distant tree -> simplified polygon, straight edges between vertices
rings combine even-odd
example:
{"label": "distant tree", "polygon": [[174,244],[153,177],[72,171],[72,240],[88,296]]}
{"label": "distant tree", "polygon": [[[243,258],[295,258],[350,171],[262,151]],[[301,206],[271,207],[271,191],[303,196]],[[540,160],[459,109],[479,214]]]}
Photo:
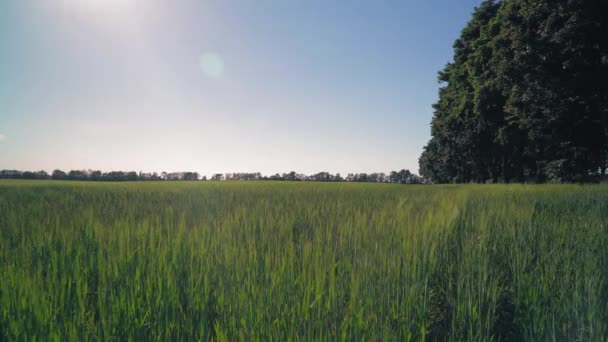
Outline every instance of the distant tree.
{"label": "distant tree", "polygon": [[366,180],[364,181],[375,183],[379,182],[379,174],[377,173],[372,173],[368,175]]}
{"label": "distant tree", "polygon": [[282,178],[287,181],[294,181],[298,180],[297,177],[297,175],[295,171],[291,171],[291,172],[284,174],[283,174]]}
{"label": "distant tree", "polygon": [[196,172],[184,172],[183,176],[183,180],[188,181],[195,181],[199,180],[199,174]]}
{"label": "distant tree", "polygon": [[402,184],[409,184],[412,176],[412,174],[409,170],[403,169],[398,173],[399,177],[399,183]]}
{"label": "distant tree", "polygon": [[389,175],[389,182],[394,183],[399,183],[400,181],[399,173],[395,171],[391,171]]}
{"label": "distant tree", "polygon": [[313,181],[324,182],[330,182],[334,180],[334,176],[327,172],[320,172],[318,173],[313,175],[309,177],[309,180]]}
{"label": "distant tree", "polygon": [[120,171],[110,171],[112,172],[105,173],[103,176],[104,180],[109,181],[125,181],[127,180],[127,176],[126,172]]}
{"label": "distant tree", "polygon": [[93,171],[94,170],[90,170],[89,173],[89,179],[93,181],[98,181],[103,180],[103,174],[101,171],[97,170]]}
{"label": "distant tree", "polygon": [[34,172],[26,171],[21,173],[21,178],[24,179],[36,179],[36,174]]}
{"label": "distant tree", "polygon": [[88,178],[88,173],[87,175],[86,171],[80,170],[72,170],[68,173],[67,178],[70,180],[76,180],[80,181],[87,180]]}
{"label": "distant tree", "polygon": [[53,180],[66,180],[67,178],[67,174],[64,172],[60,170],[57,169],[52,172],[52,176],[51,176]]}
{"label": "distant tree", "polygon": [[45,180],[50,179],[50,175],[45,171],[44,170],[41,170],[36,172],[35,173],[36,180],[37,179]]}
{"label": "distant tree", "polygon": [[0,172],[0,178],[5,179],[20,179],[22,175],[22,173],[21,171],[13,170],[3,170],[1,171]]}
{"label": "distant tree", "polygon": [[234,180],[247,181],[260,180],[263,178],[261,174],[262,173],[256,172],[258,173],[236,173],[226,174],[226,180]]}
{"label": "distant tree", "polygon": [[359,174],[355,174],[354,177],[353,181],[356,182],[368,182],[368,175],[365,173],[361,173]]}
{"label": "distant tree", "polygon": [[[103,173],[97,170],[72,170],[67,174],[60,170],[55,170],[51,177],[44,171],[33,172],[29,171],[24,172],[16,170],[0,170],[0,179],[54,179],[56,180],[67,179],[79,181],[85,180],[96,181],[150,181],[154,180],[185,181],[207,180],[207,176],[201,176],[196,172],[177,172],[169,173],[163,172],[161,176],[157,173],[114,171]],[[343,181],[362,182],[372,182],[379,183],[392,181],[393,180],[384,173],[360,174],[349,174],[344,180],[339,173],[334,175],[328,172],[321,172],[308,176],[293,171],[281,175],[277,174],[270,176],[263,176],[260,172],[246,173],[241,173],[215,174],[209,179],[217,181],[226,180],[240,181],[279,180],[302,181],[337,182]],[[407,183],[416,183],[425,181],[422,178],[410,173],[406,170],[402,170],[400,173],[392,172],[392,176],[405,173],[408,178]]]}
{"label": "distant tree", "polygon": [[385,183],[389,181],[389,179],[387,175],[383,172],[379,172],[381,173],[377,173],[377,176],[378,182],[383,183]]}
{"label": "distant tree", "polygon": [[409,180],[409,183],[407,184],[425,184],[425,180],[421,177],[415,174],[412,174]]}
{"label": "distant tree", "polygon": [[138,180],[138,176],[137,172],[133,171],[131,171],[126,173],[125,177],[127,181],[136,181]]}

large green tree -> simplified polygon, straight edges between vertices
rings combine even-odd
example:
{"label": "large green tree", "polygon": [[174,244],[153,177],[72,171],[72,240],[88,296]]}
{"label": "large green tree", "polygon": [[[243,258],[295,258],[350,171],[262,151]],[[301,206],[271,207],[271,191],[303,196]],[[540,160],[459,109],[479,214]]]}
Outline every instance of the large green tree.
{"label": "large green tree", "polygon": [[608,82],[608,26],[607,22],[608,4],[602,1],[584,0],[506,0],[483,2],[474,12],[472,18],[454,44],[454,60],[439,73],[439,79],[442,84],[432,123],[432,137],[420,158],[420,173],[434,182],[465,182],[545,180],[571,181],[584,180],[605,172],[608,158]]}
{"label": "large green tree", "polygon": [[[495,121],[502,119],[495,117],[495,111],[487,105],[487,97],[496,98],[496,92],[486,81],[493,72],[488,68],[491,57],[490,44],[493,37],[491,32],[499,7],[496,3],[489,1],[484,3],[474,12],[473,17],[463,30],[461,36],[454,44],[454,60],[439,73],[439,81],[444,85],[440,88],[439,100],[434,106],[434,117],[432,123],[432,139],[426,147],[420,159],[420,167],[422,175],[436,182],[461,182],[482,181],[491,177],[497,177],[494,160],[494,152],[498,147],[494,140]],[[498,103],[499,98],[490,100]]]}

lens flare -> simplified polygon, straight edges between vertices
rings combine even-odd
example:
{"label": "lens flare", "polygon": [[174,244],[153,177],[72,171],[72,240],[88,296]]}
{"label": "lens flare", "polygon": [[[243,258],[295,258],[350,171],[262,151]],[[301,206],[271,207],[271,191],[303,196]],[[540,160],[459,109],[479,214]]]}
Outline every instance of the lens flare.
{"label": "lens flare", "polygon": [[224,62],[220,55],[213,53],[203,53],[200,59],[200,66],[204,74],[208,77],[212,79],[219,79],[222,77],[224,70]]}

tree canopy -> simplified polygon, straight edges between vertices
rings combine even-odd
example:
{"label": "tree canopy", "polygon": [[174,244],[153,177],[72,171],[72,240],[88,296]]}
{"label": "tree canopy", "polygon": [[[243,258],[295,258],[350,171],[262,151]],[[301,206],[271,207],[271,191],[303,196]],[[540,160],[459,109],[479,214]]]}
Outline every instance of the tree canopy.
{"label": "tree canopy", "polygon": [[[50,180],[93,181],[197,181],[207,181],[207,176],[202,176],[197,172],[147,173],[130,171],[131,172],[119,171],[104,172],[97,170],[72,170],[67,173],[61,170],[54,170],[50,175],[45,171],[36,172],[13,170],[0,170],[0,179],[27,179]],[[311,175],[306,175],[292,171],[287,173],[264,176],[259,172],[245,173],[214,173],[209,180],[214,181],[303,181],[326,182],[359,182],[382,183],[415,184],[422,184],[427,183],[424,179],[403,168],[400,172],[392,171],[388,177],[385,173],[367,173],[349,174],[344,178],[338,173],[334,175],[328,172],[321,172]]]}
{"label": "tree canopy", "polygon": [[608,164],[608,34],[608,3],[594,0],[504,0],[500,1],[485,1],[478,7],[454,44],[454,59],[438,74],[441,85],[438,102],[434,106],[434,115],[431,126],[431,139],[425,147],[419,161],[421,176],[437,183],[465,182],[558,181],[564,182],[589,180],[605,175]]}

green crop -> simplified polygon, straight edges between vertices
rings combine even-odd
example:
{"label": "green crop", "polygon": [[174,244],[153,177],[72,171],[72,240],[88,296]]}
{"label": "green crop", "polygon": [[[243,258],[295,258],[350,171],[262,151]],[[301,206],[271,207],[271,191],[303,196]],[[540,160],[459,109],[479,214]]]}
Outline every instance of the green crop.
{"label": "green crop", "polygon": [[382,184],[258,182],[105,183],[29,181],[1,181],[0,186],[0,340],[367,340],[450,340],[454,341],[529,340],[564,340],[599,341],[608,339],[608,186],[523,185],[406,186]]}

